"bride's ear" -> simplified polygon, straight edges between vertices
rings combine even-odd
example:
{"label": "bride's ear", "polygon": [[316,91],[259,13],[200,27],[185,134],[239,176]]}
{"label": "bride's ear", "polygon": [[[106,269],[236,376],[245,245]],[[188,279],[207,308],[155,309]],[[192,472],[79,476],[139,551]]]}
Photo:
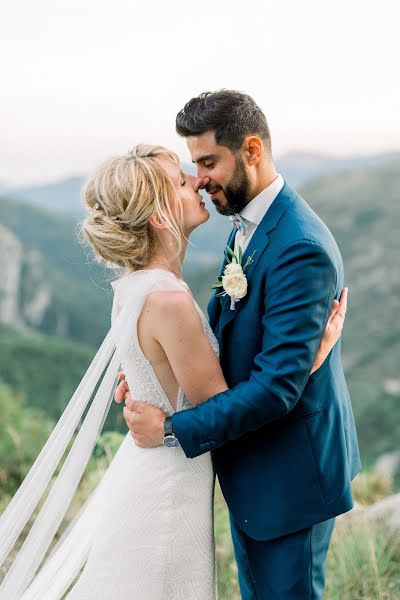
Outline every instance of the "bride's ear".
{"label": "bride's ear", "polygon": [[155,229],[157,229],[162,230],[167,229],[168,225],[157,216],[159,215],[154,215],[150,218],[149,222],[151,226]]}

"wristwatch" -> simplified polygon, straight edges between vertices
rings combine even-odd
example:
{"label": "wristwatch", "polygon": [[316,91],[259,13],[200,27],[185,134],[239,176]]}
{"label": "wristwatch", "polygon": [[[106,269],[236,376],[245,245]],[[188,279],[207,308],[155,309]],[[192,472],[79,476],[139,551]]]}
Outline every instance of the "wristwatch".
{"label": "wristwatch", "polygon": [[164,427],[164,440],[163,442],[166,447],[180,447],[180,445],[179,441],[175,435],[175,434],[173,429],[172,418],[173,417],[167,416],[165,420]]}

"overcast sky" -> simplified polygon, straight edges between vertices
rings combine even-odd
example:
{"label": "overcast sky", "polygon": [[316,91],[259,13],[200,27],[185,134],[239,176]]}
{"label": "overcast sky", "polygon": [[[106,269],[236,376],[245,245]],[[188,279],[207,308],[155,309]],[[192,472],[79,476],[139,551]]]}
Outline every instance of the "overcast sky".
{"label": "overcast sky", "polygon": [[275,156],[291,150],[316,151],[335,155],[372,153],[400,149],[399,20],[398,0],[336,0],[332,2],[320,0],[129,0],[1,0],[0,7],[0,183],[22,185],[86,172],[107,156],[120,152],[141,141],[164,144],[188,158],[185,144],[174,133],[174,116],[188,99],[206,89],[235,88],[250,93],[265,111],[270,125]]}

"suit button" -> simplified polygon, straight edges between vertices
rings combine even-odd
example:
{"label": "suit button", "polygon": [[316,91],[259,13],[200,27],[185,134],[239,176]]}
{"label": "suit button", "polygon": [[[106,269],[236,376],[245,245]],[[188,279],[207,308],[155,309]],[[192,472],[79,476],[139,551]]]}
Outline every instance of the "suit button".
{"label": "suit button", "polygon": [[200,448],[201,450],[205,450],[205,444],[204,443],[200,443]]}

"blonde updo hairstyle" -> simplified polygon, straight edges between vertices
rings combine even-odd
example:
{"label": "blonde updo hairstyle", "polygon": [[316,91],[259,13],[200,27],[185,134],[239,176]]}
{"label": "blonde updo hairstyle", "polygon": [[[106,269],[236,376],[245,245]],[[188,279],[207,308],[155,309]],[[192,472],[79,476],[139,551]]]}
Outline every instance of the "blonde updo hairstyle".
{"label": "blonde updo hairstyle", "polygon": [[179,164],[177,155],[161,146],[140,144],[125,155],[115,157],[104,162],[82,188],[82,198],[89,213],[81,224],[81,230],[84,238],[91,246],[100,260],[128,270],[137,270],[148,265],[154,254],[159,238],[154,227],[150,223],[151,217],[156,217],[159,222],[166,224],[175,244],[177,254],[181,252],[183,236],[183,224],[182,207],[172,181],[160,164],[158,158],[166,157]]}

